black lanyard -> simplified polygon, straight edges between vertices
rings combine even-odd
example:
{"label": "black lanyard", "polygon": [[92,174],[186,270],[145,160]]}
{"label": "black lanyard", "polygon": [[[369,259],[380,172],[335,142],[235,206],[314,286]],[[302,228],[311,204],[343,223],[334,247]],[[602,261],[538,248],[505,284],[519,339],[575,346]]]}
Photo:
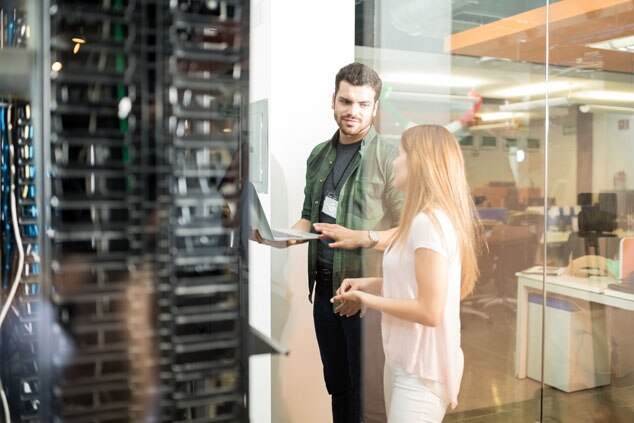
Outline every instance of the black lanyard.
{"label": "black lanyard", "polygon": [[334,198],[336,198],[337,188],[341,182],[343,178],[347,173],[349,167],[354,160],[359,151],[360,147],[360,144],[359,146],[351,157],[340,176],[335,184],[334,177],[334,170],[335,166],[333,165],[329,175],[331,177],[333,184],[333,194]]}

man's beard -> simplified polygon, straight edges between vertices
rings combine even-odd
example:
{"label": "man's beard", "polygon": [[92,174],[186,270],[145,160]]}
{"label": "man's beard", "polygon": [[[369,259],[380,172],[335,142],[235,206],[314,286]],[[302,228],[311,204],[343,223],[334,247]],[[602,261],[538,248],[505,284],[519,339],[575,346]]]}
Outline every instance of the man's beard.
{"label": "man's beard", "polygon": [[[342,117],[338,119],[336,118],[337,123],[341,132],[342,133],[347,136],[354,136],[359,134],[362,133],[368,129],[370,125],[369,124],[365,126],[359,126],[359,129],[356,130],[352,129],[348,129],[345,125],[344,120],[346,117],[342,116]],[[362,125],[364,121],[357,119],[355,119],[355,123]]]}

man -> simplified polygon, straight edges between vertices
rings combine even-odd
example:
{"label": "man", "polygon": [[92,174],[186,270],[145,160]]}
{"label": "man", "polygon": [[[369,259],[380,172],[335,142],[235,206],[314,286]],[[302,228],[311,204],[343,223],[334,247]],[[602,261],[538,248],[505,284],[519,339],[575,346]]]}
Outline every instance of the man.
{"label": "man", "polygon": [[[381,253],[400,216],[402,195],[392,187],[392,161],[397,153],[397,147],[378,137],[372,123],[377,111],[382,82],[375,71],[361,63],[353,63],[341,68],[335,79],[335,90],[332,100],[335,120],[339,128],[331,138],[315,147],[307,160],[305,195],[301,218],[292,228],[308,232],[314,229],[332,237],[323,236],[309,245],[308,258],[309,299],[314,295],[313,317],[327,389],[332,399],[333,423],[360,423],[361,419],[362,364],[361,351],[371,345],[370,352],[381,356],[372,362],[378,369],[373,370],[371,380],[365,379],[366,391],[365,401],[382,415],[376,421],[385,421],[382,390],[382,355],[378,313],[373,319],[372,329],[363,331],[367,335],[363,342],[360,316],[342,316],[335,314],[333,305],[330,301],[343,279],[351,277],[374,276],[381,274]],[[284,244],[265,242],[278,248],[299,243],[291,241]],[[369,319],[367,315],[364,319],[366,327]],[[255,233],[257,241],[264,241]]]}

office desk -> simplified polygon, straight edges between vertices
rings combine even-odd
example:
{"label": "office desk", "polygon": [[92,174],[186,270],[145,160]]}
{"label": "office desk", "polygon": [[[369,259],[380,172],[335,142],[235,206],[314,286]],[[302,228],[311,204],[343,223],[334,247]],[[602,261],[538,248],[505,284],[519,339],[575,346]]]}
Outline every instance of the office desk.
{"label": "office desk", "polygon": [[[561,231],[549,229],[545,235],[547,244],[565,244],[568,240],[569,236],[573,232],[569,230]],[[611,232],[620,238],[627,236],[633,236],[634,234],[632,231],[625,230],[621,229],[617,229]],[[541,242],[542,244],[544,241],[544,235],[542,235]]]}
{"label": "office desk", "polygon": [[[545,235],[547,244],[563,244],[567,243],[570,235],[571,231],[560,231],[548,230]],[[541,243],[543,244],[544,240],[544,235],[542,235]]]}
{"label": "office desk", "polygon": [[[555,294],[619,308],[627,310],[634,311],[634,295],[610,290],[608,295],[603,294],[608,284],[616,282],[612,277],[601,277],[579,278],[566,275],[560,276],[554,276],[546,275],[546,291],[550,294]],[[515,372],[517,378],[526,378],[528,342],[527,336],[528,330],[528,292],[540,292],[543,288],[542,275],[519,272],[515,274],[518,278],[516,329],[516,343]]]}

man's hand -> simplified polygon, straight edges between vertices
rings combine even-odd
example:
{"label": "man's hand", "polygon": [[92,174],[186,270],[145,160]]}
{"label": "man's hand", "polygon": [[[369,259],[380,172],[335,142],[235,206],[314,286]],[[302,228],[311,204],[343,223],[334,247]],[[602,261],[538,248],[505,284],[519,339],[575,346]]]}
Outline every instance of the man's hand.
{"label": "man's hand", "polygon": [[315,223],[313,226],[315,230],[321,233],[320,239],[330,238],[336,241],[329,244],[329,248],[354,249],[369,246],[371,242],[367,231],[352,230],[337,224],[319,223]]}
{"label": "man's hand", "polygon": [[297,244],[296,240],[279,241],[269,240],[264,239],[261,235],[258,229],[254,230],[250,230],[250,234],[249,239],[250,239],[260,244],[267,245],[275,248],[282,249]]}

